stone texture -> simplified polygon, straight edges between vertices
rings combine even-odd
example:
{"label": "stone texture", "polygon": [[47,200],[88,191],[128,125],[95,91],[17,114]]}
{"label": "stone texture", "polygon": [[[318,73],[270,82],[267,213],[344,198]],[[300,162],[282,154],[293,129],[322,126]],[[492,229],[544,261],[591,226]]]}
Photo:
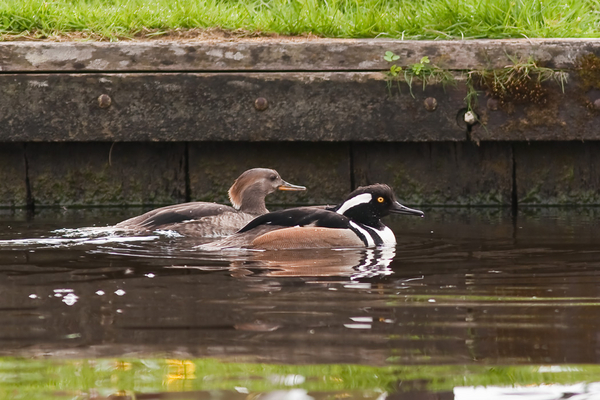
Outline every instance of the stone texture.
{"label": "stone texture", "polygon": [[288,182],[295,184],[306,186],[308,190],[301,192],[277,192],[269,195],[266,199],[267,205],[336,204],[351,191],[351,184],[349,154],[349,145],[345,143],[191,143],[189,150],[190,187],[192,200],[211,201],[228,204],[227,191],[237,177],[245,170],[257,167],[272,168],[278,171],[281,177]]}
{"label": "stone texture", "polygon": [[[596,128],[600,120],[600,75],[600,39],[569,39],[434,41],[347,40],[343,39],[302,40],[277,38],[256,40],[185,42],[60,43],[44,42],[0,42],[0,123],[4,128],[0,134],[0,141],[196,141],[200,140],[249,141],[429,141],[600,140],[600,133]],[[551,80],[544,83],[545,95],[534,100],[510,101],[489,109],[490,88],[479,87],[479,103],[474,106],[480,121],[467,136],[467,126],[460,121],[468,90],[457,72],[458,86],[429,85],[424,93],[414,82],[413,98],[407,88],[391,97],[385,88],[386,75],[380,71],[389,70],[390,64],[383,59],[386,50],[400,55],[396,64],[407,67],[427,55],[432,63],[451,71],[498,68],[532,59],[540,66],[569,70],[569,79],[563,89]],[[587,71],[587,81],[581,80]]]}
{"label": "stone texture", "polygon": [[[600,98],[600,79],[591,86],[575,76],[566,84],[564,93],[556,82],[544,82],[542,96],[533,101],[498,102],[482,89],[475,109],[479,122],[467,134],[467,126],[461,119],[465,109],[466,86],[460,80],[457,86],[428,85],[424,91],[420,82],[413,82],[412,95],[407,85],[387,87],[382,73],[298,73],[218,74],[96,74],[0,75],[0,142],[137,141],[378,141],[382,142],[475,141],[600,140],[600,112],[595,105]],[[437,105],[433,111],[426,109],[429,103]],[[490,100],[498,106],[490,109]]]}
{"label": "stone texture", "polygon": [[185,145],[166,143],[117,143],[111,148],[111,143],[32,143],[27,145],[27,157],[29,165],[29,177],[33,198],[36,206],[54,205],[112,205],[135,204],[166,204],[185,201]]}
{"label": "stone texture", "polygon": [[[532,90],[527,88],[513,95],[522,99],[512,99],[508,96],[508,101],[499,101],[488,93],[480,92],[478,106],[475,110],[483,124],[475,125],[470,135],[473,140],[500,141],[534,141],[595,140],[600,139],[600,132],[598,128],[600,121],[600,111],[593,105],[600,97],[600,74],[595,72],[598,76],[598,82],[593,82],[599,87],[590,87],[588,82],[584,82],[579,77],[577,72],[571,72],[568,81],[564,86],[564,93],[559,83],[552,80],[544,81],[539,88]],[[490,104],[497,105],[497,109],[490,109]]]}
{"label": "stone texture", "polygon": [[17,143],[0,143],[0,207],[23,207],[27,205],[26,165],[24,151],[25,145]]}
{"label": "stone texture", "polygon": [[407,204],[448,205],[510,205],[512,189],[512,155],[510,143],[481,143],[480,147],[472,143],[430,143],[426,144],[416,143],[355,143],[352,148],[356,186],[377,183],[388,183],[394,190],[399,200]]}
{"label": "stone texture", "polygon": [[385,70],[391,65],[383,59],[385,51],[391,51],[400,56],[397,64],[403,66],[418,63],[423,56],[428,56],[431,61],[445,68],[455,69],[502,68],[517,59],[526,60],[530,57],[552,68],[573,68],[580,56],[587,54],[600,55],[600,41],[596,39],[515,39],[455,41],[406,41],[382,39],[306,39],[280,38],[241,39],[222,41],[213,40],[178,42],[174,41],[100,42],[0,42],[0,66],[4,72],[85,71],[190,71],[319,71],[346,70],[350,71]]}
{"label": "stone texture", "polygon": [[[401,94],[394,87],[391,97],[382,73],[267,73],[261,74],[96,74],[0,75],[0,141],[318,141],[391,141],[464,140],[466,131],[456,123],[456,116],[465,93],[458,88],[444,88],[440,85],[430,85],[423,92],[415,82],[413,98],[405,85]],[[427,111],[423,103],[426,97],[436,97],[438,106],[435,112]],[[103,94],[110,96],[110,106],[101,109],[98,99]],[[268,102],[265,111],[256,110],[256,100],[262,97]]]}
{"label": "stone texture", "polygon": [[[345,143],[196,142],[188,144],[190,199],[228,203],[227,190],[241,172],[252,167],[273,167],[289,182],[307,186],[307,192],[278,192],[267,197],[267,203],[274,208],[285,205],[318,204],[336,204],[350,192],[353,180],[356,186],[380,182],[390,184],[402,202],[407,204],[474,205],[511,205],[513,185],[513,148],[517,196],[520,205],[600,204],[600,164],[596,156],[600,151],[600,142],[564,142],[504,143],[482,142],[479,147],[473,143],[365,143],[361,142]],[[111,143],[30,143],[26,144],[4,144],[0,145],[1,207],[18,207],[27,205],[27,178],[25,164],[27,158],[31,191],[35,205],[161,205],[186,201],[185,143],[115,143],[111,154]]]}
{"label": "stone texture", "polygon": [[516,182],[519,205],[539,205],[600,204],[600,161],[598,157],[600,146],[599,142],[583,142],[543,143],[537,142],[532,144],[520,143],[514,144],[514,149],[516,168]]}

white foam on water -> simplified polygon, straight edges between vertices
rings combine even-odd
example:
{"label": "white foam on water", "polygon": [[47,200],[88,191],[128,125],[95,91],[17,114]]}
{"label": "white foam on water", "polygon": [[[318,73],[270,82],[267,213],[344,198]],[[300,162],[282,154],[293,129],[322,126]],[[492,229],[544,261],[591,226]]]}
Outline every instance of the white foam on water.
{"label": "white foam on water", "polygon": [[0,247],[27,246],[37,245],[58,247],[65,246],[70,246],[88,244],[124,243],[133,242],[143,242],[156,240],[160,237],[156,235],[150,236],[139,236],[131,237],[113,236],[89,238],[34,238],[20,239],[0,240]]}
{"label": "white foam on water", "polygon": [[64,228],[58,229],[51,231],[51,233],[59,235],[62,237],[87,237],[112,235],[122,230],[117,229],[112,226],[105,227],[94,227],[72,228]]}

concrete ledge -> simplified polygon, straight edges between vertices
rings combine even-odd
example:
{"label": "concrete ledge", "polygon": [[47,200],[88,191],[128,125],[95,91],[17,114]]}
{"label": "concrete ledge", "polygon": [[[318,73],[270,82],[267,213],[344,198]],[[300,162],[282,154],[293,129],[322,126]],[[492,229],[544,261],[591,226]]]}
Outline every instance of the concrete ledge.
{"label": "concrete ledge", "polygon": [[255,39],[237,39],[233,41],[171,42],[165,41],[120,42],[114,43],[94,42],[0,42],[0,70],[6,72],[113,72],[186,71],[190,72],[209,71],[346,71],[384,70],[390,66],[383,58],[385,51],[392,51],[401,57],[398,62],[403,65],[418,63],[422,56],[427,56],[445,68],[456,70],[484,68],[502,68],[516,59],[532,58],[551,68],[570,69],[576,66],[578,57],[589,54],[600,56],[600,39],[521,39],[454,41],[405,41],[381,39],[311,39],[259,38]]}
{"label": "concrete ledge", "polygon": [[[600,40],[394,41],[376,40],[245,40],[230,42],[182,42],[66,43],[0,42],[0,141],[12,142],[125,141],[436,141],[599,140],[600,108]],[[559,68],[569,76],[564,88],[551,80],[538,87],[517,89],[525,92],[536,91],[535,96],[520,92],[501,102],[489,88],[478,86],[478,99],[470,105],[478,117],[474,126],[466,125],[463,118],[469,88],[465,83],[466,72],[476,69],[496,69],[530,57],[546,67]],[[407,66],[427,55],[433,63],[454,73],[456,85],[428,84],[425,89],[416,79],[410,89],[406,83],[387,85],[388,76],[384,72],[391,65],[382,58],[388,49],[401,56],[397,64]],[[580,69],[582,57],[588,57],[587,69]]]}
{"label": "concrete ledge", "polygon": [[[465,129],[456,123],[457,113],[462,105],[463,93],[456,90],[445,91],[439,84],[415,92],[414,99],[408,92],[390,97],[382,74],[351,72],[347,73],[321,73],[193,74],[7,74],[0,77],[0,141],[247,141],[399,141],[466,140]],[[439,104],[435,112],[428,112],[422,104],[427,96],[434,96]],[[108,99],[104,109],[98,98],[103,95]]]}

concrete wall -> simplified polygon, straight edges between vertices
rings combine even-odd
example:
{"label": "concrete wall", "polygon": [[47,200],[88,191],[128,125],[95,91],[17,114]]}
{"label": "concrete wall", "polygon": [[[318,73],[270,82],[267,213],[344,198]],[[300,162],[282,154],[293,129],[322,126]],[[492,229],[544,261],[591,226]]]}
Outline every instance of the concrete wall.
{"label": "concrete wall", "polygon": [[115,143],[97,142],[35,143],[0,143],[0,205],[9,207],[75,205],[159,205],[194,200],[227,202],[227,189],[238,175],[246,169],[258,166],[276,168],[287,181],[307,186],[309,191],[298,193],[276,193],[268,197],[269,204],[291,204],[338,203],[354,186],[382,182],[392,185],[401,201],[411,204],[511,206],[515,201],[520,205],[547,204],[600,204],[600,142],[482,142],[478,145],[472,142],[388,143],[344,142],[337,143],[305,142],[122,142]]}
{"label": "concrete wall", "polygon": [[[0,206],[163,204],[194,200],[225,201],[227,188],[243,170],[258,166],[276,168],[286,180],[309,187],[308,192],[270,195],[271,204],[336,203],[355,186],[377,182],[390,183],[404,203],[458,205],[600,204],[600,166],[598,162],[600,131],[600,40],[527,40],[448,42],[411,42],[380,40],[248,40],[229,42],[182,42],[78,43],[0,42]],[[479,96],[470,104],[478,119],[474,124],[464,123],[469,72],[499,70],[533,62],[537,67],[550,68],[568,78],[563,87],[553,79],[532,83],[499,96],[486,82],[473,81]],[[413,83],[412,92],[405,83],[388,85],[386,50],[401,56],[396,63],[406,68],[425,56],[456,79],[452,85]]]}

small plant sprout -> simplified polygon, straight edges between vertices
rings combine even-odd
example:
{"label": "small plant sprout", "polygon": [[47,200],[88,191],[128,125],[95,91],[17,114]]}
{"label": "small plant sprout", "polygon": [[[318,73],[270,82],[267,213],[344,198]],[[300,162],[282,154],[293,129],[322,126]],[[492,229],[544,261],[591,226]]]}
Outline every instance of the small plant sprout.
{"label": "small plant sprout", "polygon": [[390,62],[392,62],[398,60],[400,57],[392,52],[390,51],[386,51],[384,56],[384,60]]}
{"label": "small plant sprout", "polygon": [[[393,63],[387,73],[389,79],[387,79],[387,84],[388,90],[391,96],[391,91],[392,81],[396,79],[398,86],[399,91],[400,89],[399,83],[397,79],[403,68]],[[390,51],[386,51],[384,56],[384,60],[389,62],[393,62],[399,60],[400,56],[397,55]]]}
{"label": "small plant sprout", "polygon": [[402,68],[396,65],[392,65],[390,68],[390,74],[394,77],[398,76],[399,74],[402,70]]}
{"label": "small plant sprout", "polygon": [[427,56],[423,56],[425,57],[422,57],[419,63],[416,63],[411,66],[412,73],[416,76],[420,76],[421,73],[427,64],[431,63],[430,62],[429,58]]}
{"label": "small plant sprout", "polygon": [[[387,82],[388,89],[391,96],[391,90],[392,82],[396,81],[399,91],[401,92],[400,82],[403,81],[408,85],[411,96],[415,97],[412,91],[412,82],[415,77],[421,80],[423,85],[423,91],[428,84],[442,83],[444,87],[449,83],[454,84],[456,83],[453,76],[450,72],[439,67],[431,62],[428,56],[423,56],[418,63],[410,64],[404,68],[394,63],[386,73],[388,77]],[[385,51],[384,60],[391,62],[397,61],[399,56],[390,51]]]}
{"label": "small plant sprout", "polygon": [[[389,75],[393,77],[397,77],[402,70],[402,68],[396,64],[392,64],[389,71]],[[384,60],[388,61],[389,62],[393,62],[399,59],[400,57],[392,52],[387,50],[384,56]]]}

